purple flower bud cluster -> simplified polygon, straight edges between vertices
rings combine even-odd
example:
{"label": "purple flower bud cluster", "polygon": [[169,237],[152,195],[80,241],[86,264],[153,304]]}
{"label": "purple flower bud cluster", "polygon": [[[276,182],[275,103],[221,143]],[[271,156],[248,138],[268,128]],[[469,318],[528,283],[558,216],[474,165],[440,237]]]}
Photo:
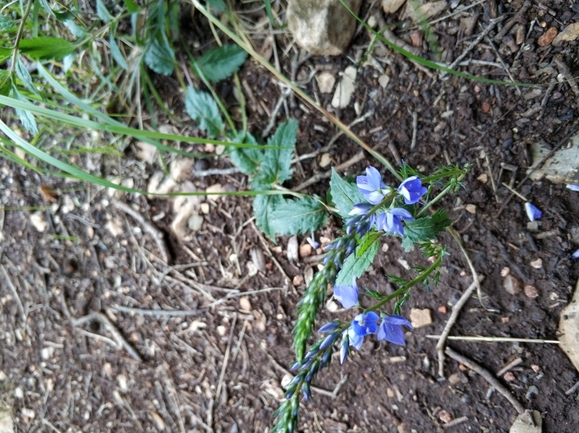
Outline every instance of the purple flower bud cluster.
{"label": "purple flower bud cluster", "polygon": [[[407,209],[394,206],[393,201],[389,209],[376,215],[374,214],[368,215],[373,206],[381,203],[386,197],[395,190],[385,185],[380,174],[375,167],[368,167],[365,175],[357,177],[357,186],[359,191],[370,205],[366,203],[357,203],[350,213],[351,217],[346,222],[346,233],[355,232],[359,236],[363,236],[373,227],[380,231],[403,236],[404,230],[402,222],[415,220]],[[397,193],[402,197],[406,205],[416,204],[428,191],[417,176],[412,176],[404,180],[397,189]]]}

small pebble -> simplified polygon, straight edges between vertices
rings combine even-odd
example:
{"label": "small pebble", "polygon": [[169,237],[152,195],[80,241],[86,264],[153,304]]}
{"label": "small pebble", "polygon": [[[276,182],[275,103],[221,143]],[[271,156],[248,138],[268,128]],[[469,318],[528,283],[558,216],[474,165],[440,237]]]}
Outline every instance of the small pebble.
{"label": "small pebble", "polygon": [[510,272],[510,268],[506,267],[505,267],[501,270],[500,274],[502,277],[506,277]]}
{"label": "small pebble", "polygon": [[410,314],[410,320],[414,328],[418,328],[426,326],[432,324],[432,320],[431,311],[428,309],[424,309],[412,308]]}
{"label": "small pebble", "polygon": [[222,325],[216,327],[217,331],[220,336],[224,336],[226,333],[226,327]]}
{"label": "small pebble", "polygon": [[303,257],[307,257],[311,255],[313,250],[312,246],[309,244],[304,244],[299,247],[299,256],[303,258]]}
{"label": "small pebble", "polygon": [[443,314],[446,314],[447,313],[447,309],[445,305],[442,305],[438,307],[437,311]]}
{"label": "small pebble", "polygon": [[297,275],[293,277],[292,284],[297,287],[302,285],[304,280],[302,276],[301,275]]}
{"label": "small pebble", "polygon": [[504,278],[503,282],[503,286],[506,291],[512,295],[516,295],[520,293],[522,290],[522,285],[521,281],[509,274]]}
{"label": "small pebble", "polygon": [[525,285],[524,288],[524,293],[528,298],[533,299],[537,298],[539,296],[539,292],[537,288],[531,285]]}
{"label": "small pebble", "polygon": [[329,153],[325,153],[321,155],[320,161],[319,163],[320,167],[324,168],[330,165],[332,161],[331,160],[331,156]]}
{"label": "small pebble", "polygon": [[472,214],[476,214],[477,210],[477,209],[476,205],[472,204],[467,204],[465,207],[466,211]]}
{"label": "small pebble", "polygon": [[503,376],[504,380],[508,382],[511,382],[516,380],[516,379],[513,373],[509,371],[507,371]]}
{"label": "small pebble", "polygon": [[240,297],[239,301],[239,305],[242,310],[246,311],[250,311],[252,310],[252,306],[248,298],[246,297]]}
{"label": "small pebble", "polygon": [[444,410],[442,410],[438,413],[438,417],[442,422],[446,424],[452,421],[453,419],[452,415],[448,412]]}
{"label": "small pebble", "polygon": [[539,258],[535,260],[530,262],[531,266],[536,269],[541,269],[542,267],[542,260],[543,259]]}
{"label": "small pebble", "polygon": [[535,364],[531,364],[531,366],[532,370],[536,373],[539,373],[541,370],[540,366]]}

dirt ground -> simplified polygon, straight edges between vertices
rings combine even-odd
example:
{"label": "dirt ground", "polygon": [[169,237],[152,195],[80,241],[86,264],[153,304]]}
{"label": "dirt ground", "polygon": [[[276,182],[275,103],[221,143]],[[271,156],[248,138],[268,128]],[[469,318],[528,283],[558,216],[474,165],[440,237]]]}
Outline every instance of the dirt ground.
{"label": "dirt ground", "polygon": [[[297,303],[306,286],[303,280],[314,271],[316,253],[291,263],[287,257],[288,237],[280,238],[277,246],[258,232],[252,220],[251,200],[244,198],[207,198],[201,229],[179,239],[171,232],[172,200],[116,193],[88,185],[43,176],[2,160],[0,170],[0,224],[0,403],[12,408],[17,432],[265,432],[273,427],[273,413],[283,396],[282,380],[290,375],[292,332]],[[579,194],[545,180],[520,184],[530,163],[529,144],[539,141],[550,147],[561,145],[577,130],[577,95],[566,81],[557,82],[561,61],[573,75],[579,71],[579,42],[540,46],[538,41],[550,26],[560,29],[579,20],[577,3],[544,0],[533,2],[515,25],[523,27],[524,43],[513,46],[511,34],[497,40],[498,26],[466,56],[462,71],[489,78],[541,83],[538,89],[489,85],[425,70],[378,44],[371,60],[359,69],[353,102],[336,114],[346,125],[363,116],[351,129],[392,161],[403,160],[427,174],[439,165],[473,163],[461,193],[438,204],[448,211],[482,280],[484,308],[474,296],[463,309],[450,334],[555,340],[560,311],[569,301],[579,274],[571,255],[579,242]],[[450,247],[439,286],[429,292],[418,289],[404,307],[430,309],[434,323],[408,333],[405,347],[369,341],[340,368],[337,362],[318,377],[313,401],[302,405],[301,432],[507,432],[518,412],[480,376],[447,357],[445,364],[446,381],[438,380],[436,341],[425,336],[440,334],[457,299],[473,281],[466,260],[449,235],[440,240]],[[448,345],[494,374],[516,359],[520,362],[497,378],[525,408],[540,411],[545,433],[579,432],[578,391],[568,392],[579,380],[579,375],[558,345],[545,343],[471,342],[448,340]],[[450,6],[432,26],[445,62],[450,65],[496,16],[506,15],[503,25],[523,6],[522,0],[500,3],[490,1],[460,4],[472,7],[453,15]],[[333,94],[321,94],[311,72],[324,70],[337,74],[364,56],[371,37],[360,28],[346,55],[329,58],[306,56],[284,33],[275,36],[282,71],[328,108]],[[271,74],[250,58],[239,73],[247,94],[250,131],[258,137],[270,122],[270,116],[282,93]],[[277,115],[278,124],[288,115],[300,120],[297,155],[316,153],[338,133],[317,111],[290,97]],[[150,177],[160,167],[139,160],[132,145],[121,160],[89,153],[81,163],[106,178],[133,179],[135,188],[146,189]],[[387,286],[386,274],[411,275],[397,259],[425,265],[419,253],[404,254],[397,239],[385,239],[382,251],[360,284],[371,288]],[[219,183],[223,189],[246,190],[247,178],[241,174],[204,175],[203,170],[231,168],[226,157],[197,160],[185,177],[200,191]],[[185,114],[176,79],[158,78],[159,89],[183,124],[164,123],[184,134],[199,134]],[[380,13],[401,39],[419,41],[422,33],[397,16],[383,15],[377,3],[363,5],[362,17]],[[295,165],[291,188],[328,169],[318,154]],[[340,136],[328,151],[335,167],[360,153],[360,147]],[[545,213],[538,225],[529,225],[521,200],[500,184],[510,183]],[[213,44],[207,23],[196,14],[196,22],[182,23],[204,50]],[[513,295],[502,288],[504,267],[524,285],[534,287]],[[359,161],[340,173],[354,176],[376,162],[363,153]],[[334,239],[340,232],[338,221],[331,218],[316,239]],[[235,106],[232,84],[226,82],[217,89],[228,103]],[[323,310],[320,323],[336,317],[347,320],[349,312]],[[323,178],[306,191],[324,195],[329,181]],[[56,192],[56,202],[39,190],[40,185],[50,185]],[[255,46],[267,47],[269,33],[255,35]],[[36,217],[47,222],[42,233],[31,223]],[[141,220],[124,211],[123,202],[132,206]],[[156,241],[147,228],[162,231],[162,241]],[[377,80],[385,73],[391,78],[385,89]],[[265,13],[261,10],[246,17],[257,22]],[[206,151],[206,147],[180,145],[185,150]],[[165,315],[150,315],[153,309],[172,310]],[[449,428],[445,422],[467,417]],[[159,244],[168,249],[165,261]],[[421,55],[434,56],[429,48]]]}

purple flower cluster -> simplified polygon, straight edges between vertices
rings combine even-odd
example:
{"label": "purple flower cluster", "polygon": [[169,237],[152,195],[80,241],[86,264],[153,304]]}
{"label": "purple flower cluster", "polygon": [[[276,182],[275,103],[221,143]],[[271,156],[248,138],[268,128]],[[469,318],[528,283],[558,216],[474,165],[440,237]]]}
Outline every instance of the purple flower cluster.
{"label": "purple flower cluster", "polygon": [[[366,335],[376,334],[379,341],[384,340],[400,345],[405,345],[404,338],[403,326],[413,329],[411,323],[404,317],[397,315],[383,315],[381,319],[378,314],[373,311],[369,311],[357,315],[352,321],[349,327],[341,332],[342,336],[342,340],[340,346],[340,363],[344,363],[349,353],[349,348],[352,346],[358,350],[360,350]],[[346,308],[350,308],[358,304],[358,287],[354,278],[352,286],[336,286],[334,289],[334,297]],[[336,322],[332,322],[320,328],[319,332],[334,332],[338,327]],[[332,333],[322,342],[321,347],[328,340],[326,347],[336,341],[338,334]]]}
{"label": "purple flower cluster", "polygon": [[[374,226],[379,230],[402,236],[404,232],[402,221],[411,221],[414,219],[411,213],[407,209],[400,207],[392,207],[386,211],[376,215],[366,216],[374,205],[380,204],[384,200],[387,195],[391,194],[394,190],[383,182],[380,174],[376,168],[369,166],[366,170],[366,175],[358,176],[356,180],[358,189],[369,204],[363,203],[356,204],[350,213],[351,217],[346,223],[346,229],[348,233],[356,230],[357,235],[362,236],[366,233]],[[397,193],[402,196],[406,205],[411,205],[417,203],[427,192],[427,188],[423,186],[421,180],[416,176],[411,176],[402,182],[398,188]]]}

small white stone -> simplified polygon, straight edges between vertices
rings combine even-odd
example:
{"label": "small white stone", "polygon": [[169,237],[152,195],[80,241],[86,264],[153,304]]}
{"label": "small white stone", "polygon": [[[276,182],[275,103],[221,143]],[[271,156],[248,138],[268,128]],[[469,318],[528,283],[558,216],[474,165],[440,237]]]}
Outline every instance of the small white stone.
{"label": "small white stone", "polygon": [[324,71],[317,75],[316,76],[316,80],[321,93],[331,93],[334,86],[336,80],[334,75],[330,72]]}
{"label": "small white stone", "polygon": [[188,219],[188,226],[190,230],[194,232],[198,231],[202,228],[203,222],[204,220],[202,216],[195,214]]}
{"label": "small white stone", "polygon": [[431,311],[428,309],[424,309],[412,308],[410,314],[410,320],[414,328],[418,328],[426,326],[432,324],[432,320]]}
{"label": "small white stone", "polygon": [[47,222],[43,214],[39,212],[35,212],[30,216],[30,220],[35,229],[40,232],[44,232],[46,230],[47,226]]}
{"label": "small white stone", "polygon": [[225,336],[225,335],[227,331],[225,326],[221,325],[219,326],[217,326],[217,331],[220,336]]}
{"label": "small white stone", "polygon": [[154,163],[156,158],[157,152],[157,148],[149,143],[139,141],[135,143],[137,150],[136,155],[137,153],[137,158],[147,163],[152,164]]}
{"label": "small white stone", "polygon": [[536,269],[541,269],[542,267],[542,260],[543,259],[539,258],[535,260],[530,262],[531,266]]}
{"label": "small white stone", "polygon": [[320,167],[324,168],[330,165],[331,163],[331,155],[328,153],[323,153],[321,156],[320,161],[319,163]]}
{"label": "small white stone", "polygon": [[15,387],[14,394],[15,398],[19,399],[23,399],[24,397],[24,393],[22,389],[23,388],[18,387],[16,389]]}
{"label": "small white stone", "polygon": [[249,297],[240,297],[239,301],[239,305],[242,310],[246,311],[250,311],[252,310],[252,306],[248,298]]}
{"label": "small white stone", "polygon": [[385,89],[388,85],[390,81],[390,77],[388,75],[384,74],[379,77],[378,81],[381,86],[381,87]]}
{"label": "small white stone", "polygon": [[287,389],[288,386],[293,379],[293,377],[291,374],[287,374],[287,372],[282,379],[281,381],[281,385],[284,390]]}
{"label": "small white stone", "polygon": [[21,411],[22,416],[26,417],[30,419],[34,419],[35,417],[35,412],[31,409],[26,408],[22,408]]}
{"label": "small white stone", "polygon": [[205,203],[201,203],[200,208],[202,213],[205,214],[209,214],[210,210],[210,207],[208,203],[204,202]]}
{"label": "small white stone", "polygon": [[[208,194],[215,193],[219,193],[223,192],[222,185],[220,184],[214,184],[207,188],[206,191]],[[211,197],[213,200],[217,200],[220,199],[221,196],[219,195],[215,195]]]}
{"label": "small white stone", "polygon": [[297,236],[295,235],[291,237],[290,237],[288,241],[287,252],[287,256],[288,260],[294,262],[298,261],[298,249],[299,251]]}
{"label": "small white stone", "polygon": [[345,70],[341,79],[336,88],[331,104],[335,108],[346,108],[350,102],[355,89],[355,82],[357,74],[356,67],[350,66]]}
{"label": "small white stone", "polygon": [[60,208],[63,214],[67,214],[74,210],[75,206],[73,202],[73,201],[69,195],[64,195],[63,198],[63,202]]}
{"label": "small white stone", "polygon": [[481,182],[482,183],[487,183],[488,179],[488,176],[485,172],[477,177],[477,180]]}
{"label": "small white stone", "polygon": [[326,309],[330,312],[334,312],[338,310],[338,304],[332,300],[331,300],[326,303]]}
{"label": "small white stone", "polygon": [[477,209],[476,205],[471,204],[467,204],[465,207],[465,210],[470,213],[472,214],[476,214]]}
{"label": "small white stone", "polygon": [[125,232],[122,223],[118,218],[114,218],[106,223],[105,227],[111,234],[114,237],[122,235]]}
{"label": "small white stone", "polygon": [[48,347],[44,347],[41,351],[41,357],[43,360],[47,360],[51,359],[54,353],[54,347],[50,346],[46,346]]}

